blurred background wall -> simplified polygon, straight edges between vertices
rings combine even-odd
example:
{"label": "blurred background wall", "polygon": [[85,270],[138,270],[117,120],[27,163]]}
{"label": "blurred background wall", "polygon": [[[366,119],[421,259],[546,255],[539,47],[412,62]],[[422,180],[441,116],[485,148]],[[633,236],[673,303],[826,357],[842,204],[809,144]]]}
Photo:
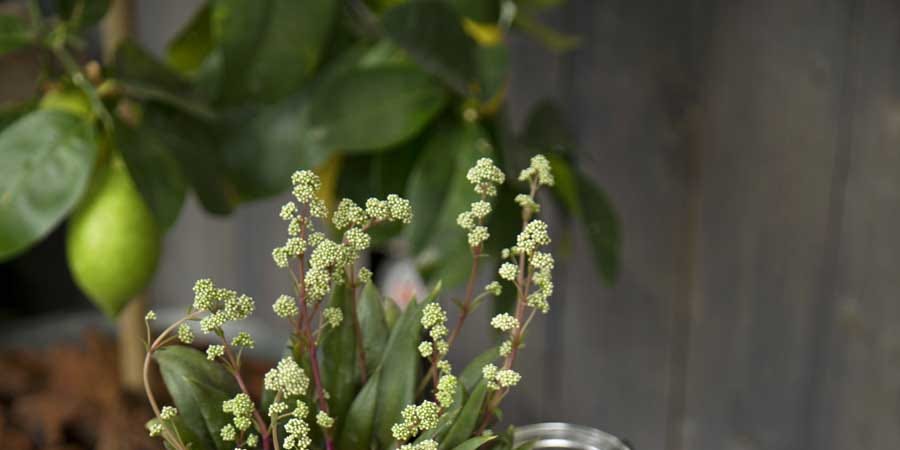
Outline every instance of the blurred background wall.
{"label": "blurred background wall", "polygon": [[[623,271],[612,289],[596,278],[582,229],[557,250],[574,253],[558,271],[553,310],[532,333],[522,365],[524,380],[504,409],[509,422],[566,421],[590,425],[629,439],[637,449],[900,449],[900,333],[894,323],[900,316],[900,97],[900,6],[895,0],[757,0],[731,1],[573,0],[549,22],[583,38],[582,46],[566,55],[554,55],[526,41],[515,43],[511,104],[515,124],[535,101],[548,96],[561,102],[578,135],[579,163],[606,189],[620,214],[624,233]],[[164,259],[149,296],[156,307],[185,305],[194,279],[210,275],[254,296],[263,304],[287,289],[287,281],[271,268],[270,249],[282,240],[282,224],[275,214],[283,198],[243,206],[231,218],[212,218],[191,203],[167,238]],[[139,0],[136,31],[141,42],[157,52],[200,3],[194,0]],[[486,343],[472,338],[463,344],[473,353]],[[471,335],[486,326],[483,317],[469,324]]]}

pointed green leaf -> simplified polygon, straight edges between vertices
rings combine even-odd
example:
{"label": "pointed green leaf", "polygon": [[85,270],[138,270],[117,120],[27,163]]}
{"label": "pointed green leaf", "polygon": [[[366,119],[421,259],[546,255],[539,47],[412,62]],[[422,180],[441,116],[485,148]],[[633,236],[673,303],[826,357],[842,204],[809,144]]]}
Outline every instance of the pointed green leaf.
{"label": "pointed green leaf", "polygon": [[467,440],[461,444],[453,448],[453,450],[475,450],[477,449],[486,443],[496,438],[496,436],[477,436],[479,437],[474,437]]}
{"label": "pointed green leaf", "polygon": [[587,230],[596,263],[604,280],[611,284],[616,280],[620,268],[621,242],[620,222],[612,205],[605,193],[586,176],[579,174],[578,179],[578,188],[583,214],[582,220]]}
{"label": "pointed green leaf", "polygon": [[200,8],[186,25],[167,46],[167,60],[170,66],[186,76],[192,76],[197,73],[214,48],[211,26],[211,11],[210,4],[206,3]]}
{"label": "pointed green leaf", "polygon": [[218,364],[208,361],[204,353],[198,350],[183,346],[171,346],[155,352],[154,357],[159,365],[163,380],[185,424],[204,444],[198,448],[225,450],[230,450],[234,446],[221,441],[220,429],[231,421],[222,410],[222,402],[233,397],[240,391],[233,378]]}
{"label": "pointed green leaf", "polygon": [[475,43],[463,30],[459,14],[447,2],[432,0],[403,3],[387,11],[382,18],[382,23],[388,37],[399,46],[405,49],[417,63],[429,72],[440,78],[459,93],[465,95],[470,92],[471,85],[476,82]]}
{"label": "pointed green leaf", "polygon": [[160,61],[148,51],[131,40],[126,40],[116,48],[115,65],[115,75],[120,79],[134,83],[161,88],[177,93],[186,93],[190,87],[188,82],[170,68]]}
{"label": "pointed green leaf", "polygon": [[499,348],[495,346],[485,351],[474,358],[470,362],[460,374],[459,379],[460,383],[464,386],[467,391],[472,391],[477,383],[482,379],[482,367],[493,362],[499,358]]}
{"label": "pointed green leaf", "polygon": [[20,252],[49,233],[70,211],[85,191],[98,152],[91,125],[80,118],[64,112],[42,110],[27,114],[0,132],[0,260],[6,259]]}
{"label": "pointed green leaf", "polygon": [[350,407],[346,416],[345,423],[337,439],[337,448],[356,449],[370,449],[378,399],[377,395],[381,377],[380,369],[370,377],[366,384],[356,397]]}
{"label": "pointed green leaf", "polygon": [[555,181],[552,191],[569,213],[577,217],[581,216],[582,212],[578,189],[578,181],[574,172],[569,162],[557,154],[553,153],[549,153],[545,155],[550,162]]}
{"label": "pointed green leaf", "polygon": [[[201,448],[204,443],[185,423],[183,417],[177,414],[171,421],[175,428],[177,435],[181,438],[182,442],[190,446],[195,449]],[[153,424],[161,422],[158,418],[154,417],[145,424],[145,427],[148,431]],[[165,447],[170,448],[167,442]]]}
{"label": "pointed green leaf", "polygon": [[323,383],[330,396],[329,407],[333,417],[343,417],[357,390],[359,375],[358,359],[354,326],[352,322],[352,292],[346,288],[346,284],[340,284],[333,289],[330,302],[328,306],[338,308],[342,311],[344,319],[336,329],[326,329],[320,343],[321,353],[320,359]]}
{"label": "pointed green leaf", "polygon": [[400,421],[400,411],[415,400],[415,390],[418,380],[421,358],[417,349],[421,339],[421,312],[424,305],[435,300],[441,286],[437,286],[424,302],[411,301],[394,326],[385,349],[384,356],[380,369],[381,381],[378,387],[378,403],[375,421],[375,436],[383,447],[387,447],[394,440],[390,430],[391,426]]}
{"label": "pointed green leaf", "polygon": [[362,288],[358,302],[358,314],[366,358],[367,373],[373,373],[378,367],[383,357],[384,349],[390,333],[385,318],[382,304],[383,300],[374,283],[369,282]]}
{"label": "pointed green leaf", "polygon": [[481,415],[482,409],[487,393],[487,388],[486,383],[483,379],[478,382],[470,395],[467,399],[457,418],[440,444],[440,449],[451,449],[465,441],[473,432]]}
{"label": "pointed green leaf", "polygon": [[109,8],[110,0],[56,0],[60,16],[66,20],[70,29],[78,30],[85,29],[95,24],[101,20]]}

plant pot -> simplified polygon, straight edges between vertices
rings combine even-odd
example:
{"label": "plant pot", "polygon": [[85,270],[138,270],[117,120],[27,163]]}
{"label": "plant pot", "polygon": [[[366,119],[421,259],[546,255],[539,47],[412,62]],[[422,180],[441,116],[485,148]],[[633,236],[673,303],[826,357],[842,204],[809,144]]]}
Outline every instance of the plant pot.
{"label": "plant pot", "polygon": [[631,447],[618,438],[609,434],[593,428],[565,423],[549,422],[516,427],[514,437],[515,447],[528,443],[532,443],[531,449],[568,449],[591,450],[633,450]]}

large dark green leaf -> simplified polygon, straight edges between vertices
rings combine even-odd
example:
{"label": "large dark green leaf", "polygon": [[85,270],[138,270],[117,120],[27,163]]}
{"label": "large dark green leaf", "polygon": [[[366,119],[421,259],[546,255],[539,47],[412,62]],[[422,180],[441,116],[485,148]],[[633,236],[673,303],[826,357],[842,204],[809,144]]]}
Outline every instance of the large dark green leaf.
{"label": "large dark green leaf", "polygon": [[231,212],[237,203],[236,188],[228,177],[219,146],[214,136],[214,130],[205,122],[170,108],[166,108],[152,104],[147,104],[144,110],[142,126],[143,133],[152,135],[170,151],[178,162],[185,177],[190,183],[204,208],[211,213],[224,214]]}
{"label": "large dark green leaf", "polygon": [[424,305],[435,300],[440,288],[439,285],[424,302],[413,301],[409,304],[393,328],[384,353],[384,358],[379,369],[380,379],[377,391],[377,413],[374,420],[374,435],[382,447],[388,447],[394,440],[390,430],[391,426],[399,421],[401,410],[415,401],[415,390],[420,371],[420,357],[417,348],[421,338],[421,312]]}
{"label": "large dark green leaf", "polygon": [[115,63],[115,72],[117,77],[125,81],[139,83],[169,90],[175,93],[182,93],[188,90],[189,84],[179,75],[147,51],[131,40],[123,42],[116,50]]}
{"label": "large dark green leaf", "polygon": [[331,0],[216,0],[212,11],[213,35],[223,51],[225,84],[222,93],[224,101],[231,103],[251,98],[274,100],[297,89],[312,73],[319,63],[336,16],[338,3]]}
{"label": "large dark green leaf", "polygon": [[29,28],[25,21],[16,16],[0,14],[0,55],[17,49],[27,45],[34,39],[34,35]]}
{"label": "large dark green leaf", "polygon": [[183,175],[175,158],[159,139],[149,129],[142,127],[134,129],[118,121],[115,128],[116,146],[122,154],[131,176],[158,224],[163,228],[169,228],[177,218],[184,201],[186,185]]}
{"label": "large dark green leaf", "polygon": [[224,450],[229,450],[234,447],[222,441],[219,430],[229,422],[229,418],[222,410],[222,402],[231,398],[240,391],[233,378],[218,364],[208,361],[203,353],[195,349],[182,346],[172,346],[160,350],[153,355],[159,365],[163,380],[185,424],[203,444],[196,448]]}
{"label": "large dark green leaf", "polygon": [[321,339],[321,363],[323,383],[330,396],[329,403],[330,412],[337,417],[343,417],[350,405],[357,391],[359,375],[359,370],[354,326],[352,321],[353,317],[351,291],[346,288],[346,284],[334,286],[329,306],[341,309],[344,319],[337,328],[325,330],[325,334]]}
{"label": "large dark green leaf", "polygon": [[575,144],[575,138],[566,123],[562,110],[554,103],[550,101],[541,101],[531,109],[526,120],[520,139],[525,146],[540,152],[553,152],[565,156],[569,156]]}
{"label": "large dark green leaf", "polygon": [[497,0],[446,0],[459,14],[470,19],[481,22],[497,22],[501,2]]}
{"label": "large dark green leaf", "polygon": [[77,29],[81,29],[89,27],[97,23],[106,13],[110,5],[110,0],[57,0],[60,16],[66,20],[71,28]]}
{"label": "large dark green leaf", "polygon": [[491,156],[491,147],[483,130],[475,124],[458,124],[436,131],[432,140],[425,148],[410,176],[407,193],[417,219],[406,229],[413,248],[418,254],[419,262],[431,279],[439,279],[450,286],[460,283],[467,277],[471,264],[471,252],[468,246],[465,231],[456,224],[458,214],[469,209],[471,203],[480,199],[464,176],[480,157]]}
{"label": "large dark green leaf", "polygon": [[582,213],[582,220],[586,228],[591,244],[595,261],[604,280],[610,284],[616,280],[620,267],[621,239],[620,222],[611,203],[605,193],[586,176],[579,174],[577,181]]}
{"label": "large dark green leaf", "polygon": [[97,152],[91,124],[66,112],[41,110],[25,115],[0,133],[0,260],[8,258],[21,251],[43,237],[64,218],[85,191]]}
{"label": "large dark green leaf", "polygon": [[582,212],[578,189],[578,183],[577,176],[567,160],[555,153],[549,153],[545,155],[550,162],[555,181],[552,191],[561,202],[568,212],[576,216],[580,216]]}
{"label": "large dark green leaf", "polygon": [[476,80],[475,43],[462,29],[460,17],[452,7],[443,1],[433,0],[425,0],[400,4],[384,13],[383,24],[386,34],[398,45],[408,51],[418,64],[431,73],[439,77],[458,92],[464,95],[469,93],[472,85]]}
{"label": "large dark green leaf", "polygon": [[383,304],[383,299],[374,284],[370,282],[362,288],[358,302],[358,314],[366,358],[368,373],[373,373],[379,365],[383,357],[384,351],[390,332],[385,319]]}
{"label": "large dark green leaf", "polygon": [[193,76],[198,72],[205,61],[214,48],[211,26],[211,9],[208,3],[200,8],[188,23],[167,46],[167,58],[168,64],[180,73],[186,76]]}
{"label": "large dark green leaf", "polygon": [[324,148],[342,150],[348,152],[365,152],[387,148],[404,141],[417,134],[443,107],[447,100],[447,94],[441,86],[424,73],[408,67],[376,67],[378,68],[352,70],[321,86],[312,98],[308,115],[308,132]]}
{"label": "large dark green leaf", "polygon": [[489,103],[489,111],[497,110],[501,105],[507,88],[509,76],[509,47],[502,45],[490,47],[479,47],[476,51],[476,57],[478,69],[478,74],[479,96]]}
{"label": "large dark green leaf", "polygon": [[477,383],[465,403],[458,416],[440,445],[440,449],[451,449],[465,441],[471,436],[477,425],[487,393],[486,381],[482,379],[481,381]]}
{"label": "large dark green leaf", "polygon": [[[170,419],[175,428],[175,431],[184,443],[191,446],[191,448],[200,448],[203,444],[202,439],[195,434],[186,424],[183,417],[178,415],[171,419]],[[155,417],[146,423],[145,427],[149,430],[152,425],[160,422],[160,419]],[[166,442],[165,445],[167,449],[173,448]]]}
{"label": "large dark green leaf", "polygon": [[500,357],[498,347],[492,347],[475,357],[466,367],[460,375],[459,380],[462,385],[467,391],[471,391],[482,378],[482,368],[486,365],[491,363]]}

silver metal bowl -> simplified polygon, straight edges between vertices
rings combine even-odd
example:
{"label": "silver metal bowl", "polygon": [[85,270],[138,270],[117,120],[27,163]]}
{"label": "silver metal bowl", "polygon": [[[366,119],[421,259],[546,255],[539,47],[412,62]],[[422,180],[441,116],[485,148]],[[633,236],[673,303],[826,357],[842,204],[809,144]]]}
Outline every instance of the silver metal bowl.
{"label": "silver metal bowl", "polygon": [[530,443],[532,449],[568,449],[591,450],[634,450],[621,440],[609,434],[593,428],[572,424],[549,422],[516,427],[514,437],[514,447]]}

